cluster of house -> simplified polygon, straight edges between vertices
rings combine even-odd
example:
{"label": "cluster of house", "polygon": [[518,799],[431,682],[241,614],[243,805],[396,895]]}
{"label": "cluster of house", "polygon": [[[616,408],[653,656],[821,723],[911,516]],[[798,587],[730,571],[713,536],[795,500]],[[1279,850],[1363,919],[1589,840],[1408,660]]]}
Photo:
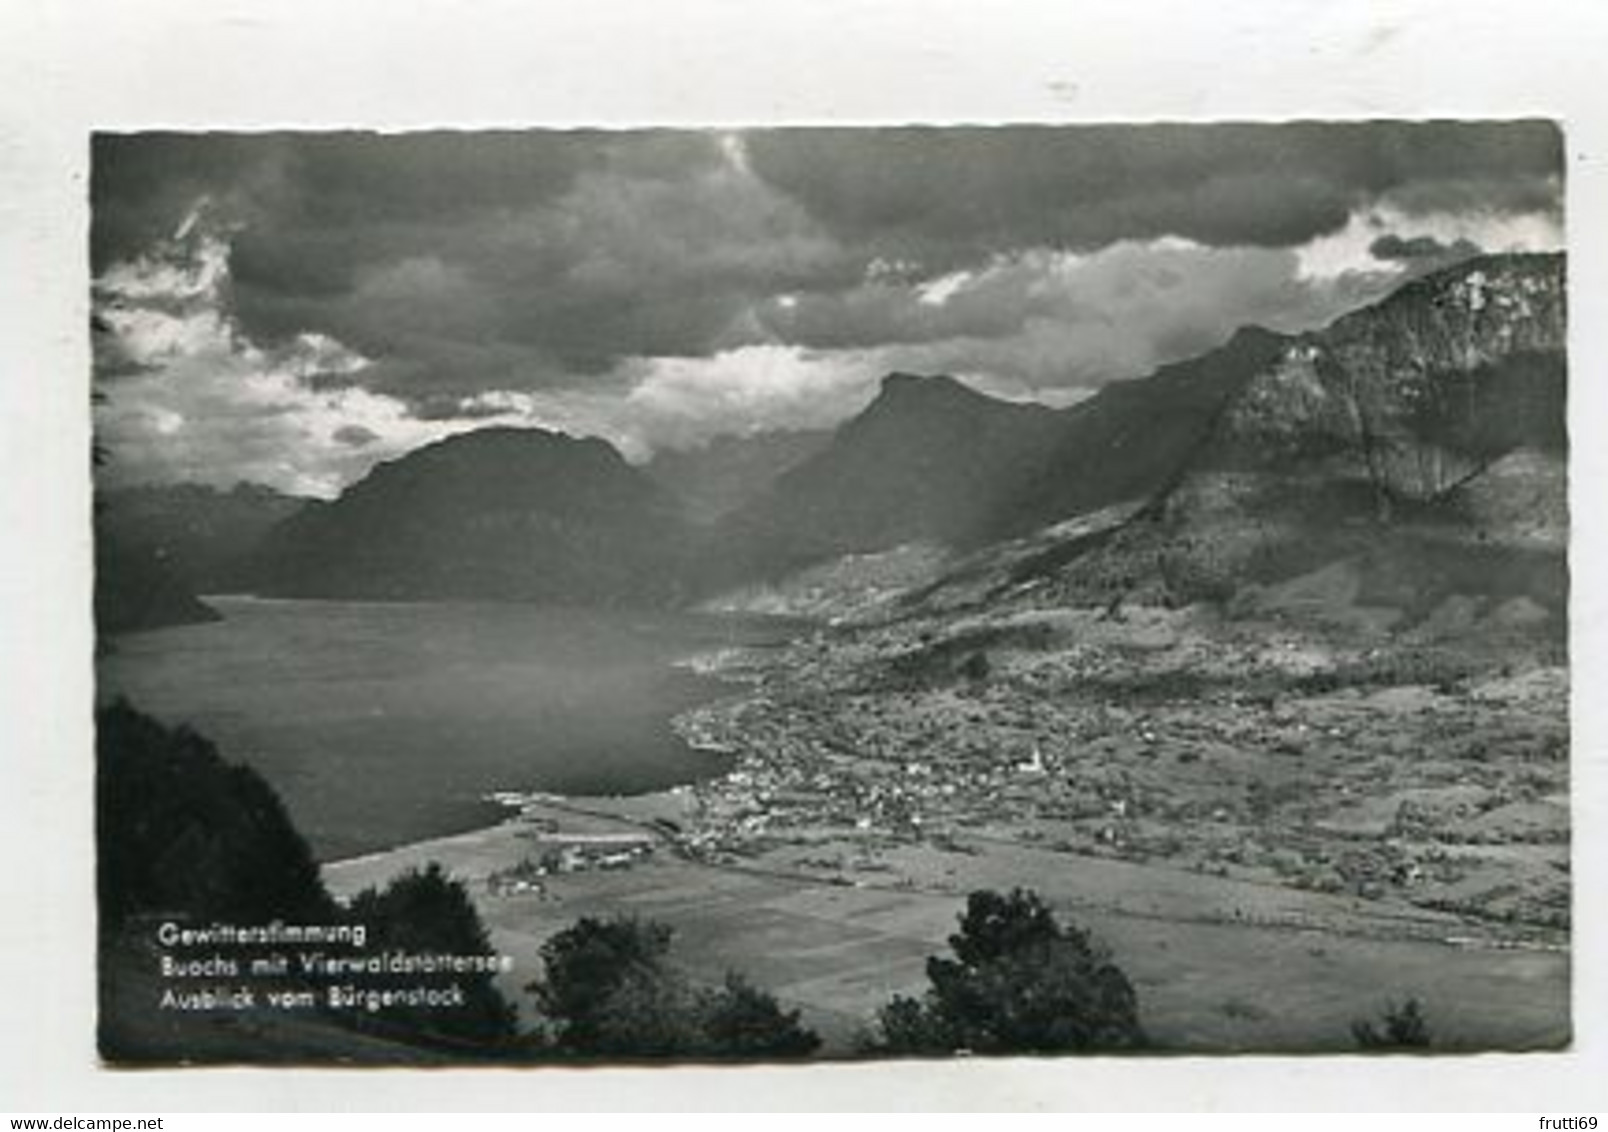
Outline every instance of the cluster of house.
{"label": "cluster of house", "polygon": [[545,877],[594,870],[611,870],[627,868],[652,855],[655,838],[647,832],[624,831],[620,832],[576,833],[543,832],[538,839],[540,850],[534,859],[527,857],[518,864],[488,876],[486,884],[493,895],[506,896],[545,893]]}
{"label": "cluster of house", "polygon": [[990,763],[987,756],[974,759],[906,759],[840,758],[820,744],[794,738],[777,728],[766,743],[752,746],[736,771],[697,788],[701,808],[699,828],[682,841],[692,852],[733,850],[755,835],[802,827],[834,827],[921,839],[931,821],[1042,800],[1047,780],[1060,766],[1034,742],[1007,764]]}
{"label": "cluster of house", "polygon": [[[1064,719],[1019,709],[999,715],[1010,723],[1008,737],[962,726],[875,713],[831,716],[805,706],[768,704],[737,716],[707,715],[696,719],[696,737],[740,753],[734,771],[692,787],[698,815],[678,841],[682,850],[703,859],[742,854],[762,839],[826,831],[914,840],[936,837],[957,825],[1001,823],[1044,817],[1075,820],[1092,844],[1119,850],[1131,840],[1136,820],[1160,803],[1128,777],[1069,757]],[[1153,748],[1162,735],[1142,713],[1126,713],[1113,722]],[[1059,728],[1056,742],[1041,737]]]}
{"label": "cluster of house", "polygon": [[540,840],[543,849],[538,865],[552,875],[598,869],[615,869],[626,868],[650,855],[654,849],[655,837],[650,833],[633,831],[597,833],[547,833]]}

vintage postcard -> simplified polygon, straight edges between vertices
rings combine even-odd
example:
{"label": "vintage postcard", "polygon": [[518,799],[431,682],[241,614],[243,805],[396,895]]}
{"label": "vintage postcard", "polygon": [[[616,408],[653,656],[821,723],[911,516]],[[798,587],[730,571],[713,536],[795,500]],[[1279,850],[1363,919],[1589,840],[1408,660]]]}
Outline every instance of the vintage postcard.
{"label": "vintage postcard", "polygon": [[1427,1054],[1566,1049],[1572,1041],[1567,279],[1563,126],[1544,117],[1056,125],[95,132],[89,169],[94,443],[98,1042],[107,1065],[591,1065],[1054,1055]]}

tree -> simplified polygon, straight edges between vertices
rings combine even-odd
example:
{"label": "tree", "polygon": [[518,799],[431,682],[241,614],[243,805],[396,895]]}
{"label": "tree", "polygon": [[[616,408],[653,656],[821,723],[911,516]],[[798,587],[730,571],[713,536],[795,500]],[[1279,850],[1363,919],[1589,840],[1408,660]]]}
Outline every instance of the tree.
{"label": "tree", "polygon": [[735,972],[730,972],[720,988],[701,992],[696,1010],[701,1037],[700,1045],[703,1052],[716,1057],[800,1057],[814,1052],[820,1045],[819,1036],[801,1025],[798,1011],[783,1011],[773,996],[753,986]]}
{"label": "tree", "polygon": [[[149,969],[151,932],[140,922],[148,915],[201,925],[213,920],[244,925],[361,922],[367,930],[366,952],[489,954],[489,938],[464,888],[435,865],[403,874],[382,890],[366,889],[343,911],[328,894],[313,856],[271,786],[249,766],[228,764],[211,742],[187,727],[167,727],[120,701],[98,710],[96,785],[97,885],[102,947],[101,1049],[110,1057],[150,1057],[157,1028],[143,999],[136,1017],[127,1008],[121,985],[143,986],[125,973],[133,967]],[[387,1006],[382,1012],[341,1014],[338,1024],[385,1031],[396,1039],[497,1049],[514,1035],[515,1013],[494,985],[492,972],[361,977],[365,992],[458,981],[466,1003],[427,1007]],[[199,1014],[160,1022],[184,1035],[184,1053],[211,1048],[213,1024]],[[280,949],[266,945],[231,949],[241,965]],[[288,977],[295,989],[323,990],[324,982]]]}
{"label": "tree", "polygon": [[975,651],[968,655],[959,667],[960,674],[968,680],[978,682],[987,680],[991,671],[991,665],[987,653],[983,651]]}
{"label": "tree", "polygon": [[885,1051],[932,1053],[966,1050],[983,1053],[1124,1050],[1142,1047],[1146,1040],[1138,1020],[1137,997],[1126,976],[1077,927],[1062,927],[1035,893],[1017,888],[1007,895],[985,890],[971,893],[958,932],[948,939],[954,958],[932,957],[926,965],[930,988],[920,1000],[898,995],[878,1013]]}
{"label": "tree", "polygon": [[[186,727],[167,727],[120,700],[96,712],[96,869],[99,975],[98,1045],[102,1055],[113,1062],[161,1062],[218,1056],[218,1028],[215,1014],[156,1009],[150,981],[160,955],[157,921],[202,927],[214,921],[244,925],[334,922],[339,911],[326,892],[311,853],[268,783],[248,767],[228,764],[210,741]],[[244,972],[251,960],[273,952],[274,947],[237,946],[227,952]],[[163,979],[172,990],[184,991],[183,982]],[[272,1056],[271,1034],[264,1049]]]}
{"label": "tree", "polygon": [[97,711],[96,814],[98,900],[103,930],[116,930],[130,915],[159,914],[253,923],[277,918],[315,922],[328,917],[333,909],[308,846],[292,824],[275,792],[252,768],[226,763],[212,743],[187,727],[169,728],[120,701]]}
{"label": "tree", "polygon": [[666,925],[620,916],[608,921],[585,917],[543,945],[544,977],[528,986],[553,1027],[552,1046],[560,1052],[579,1057],[650,1058],[687,1057],[790,1057],[807,1055],[819,1046],[819,1037],[800,1025],[797,1012],[783,1012],[773,997],[731,973],[720,987],[698,987],[668,961],[673,932]]}
{"label": "tree", "polygon": [[[366,946],[370,951],[395,950],[409,953],[475,956],[492,954],[489,936],[462,883],[448,876],[435,861],[421,869],[411,869],[393,879],[383,890],[368,888],[352,899],[348,918],[365,925],[369,938]],[[388,1007],[378,1024],[390,1029],[457,1042],[497,1046],[515,1037],[516,1012],[495,985],[493,971],[432,975],[400,974],[390,979],[367,979],[365,989],[380,990],[424,985],[443,987],[456,982],[466,1000],[459,1006]]]}
{"label": "tree", "polygon": [[[653,1031],[658,1022],[643,1015],[654,1013],[651,992],[665,983],[665,960],[672,932],[665,926],[621,916],[607,921],[586,917],[549,939],[541,948],[545,977],[528,985],[542,1013],[555,1024],[554,1043],[561,1050],[589,1055],[630,1052],[620,1046],[655,1049],[662,1043]],[[625,1003],[633,1004],[631,1011],[619,1009]]]}
{"label": "tree", "polygon": [[875,1035],[865,1039],[863,1043],[867,1052],[939,1053],[952,1051],[960,1046],[959,1040],[937,1010],[931,1009],[925,999],[896,995],[878,1012],[877,1021],[881,1032],[880,1041]]}
{"label": "tree", "polygon": [[1352,1023],[1351,1030],[1357,1045],[1362,1049],[1372,1051],[1423,1049],[1432,1045],[1431,1034],[1417,998],[1410,998],[1399,1007],[1394,1003],[1388,1003],[1382,1016],[1383,1030],[1378,1029],[1371,1020],[1359,1020]]}

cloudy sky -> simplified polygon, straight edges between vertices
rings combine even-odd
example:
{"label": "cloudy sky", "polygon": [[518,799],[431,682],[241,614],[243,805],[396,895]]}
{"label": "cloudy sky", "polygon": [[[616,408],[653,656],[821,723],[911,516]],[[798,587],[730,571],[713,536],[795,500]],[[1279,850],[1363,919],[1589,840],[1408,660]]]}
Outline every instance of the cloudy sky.
{"label": "cloudy sky", "polygon": [[193,480],[227,486],[242,479],[327,497],[381,460],[448,433],[489,423],[525,423],[609,438],[634,460],[729,433],[831,425],[864,407],[887,371],[949,373],[995,395],[1067,405],[1109,383],[1212,348],[1245,323],[1289,331],[1318,325],[1423,271],[1478,252],[1562,247],[1561,138],[1543,123],[1442,123],[732,131],[103,135],[93,142],[91,191],[98,429],[113,458],[104,473],[118,483]]}

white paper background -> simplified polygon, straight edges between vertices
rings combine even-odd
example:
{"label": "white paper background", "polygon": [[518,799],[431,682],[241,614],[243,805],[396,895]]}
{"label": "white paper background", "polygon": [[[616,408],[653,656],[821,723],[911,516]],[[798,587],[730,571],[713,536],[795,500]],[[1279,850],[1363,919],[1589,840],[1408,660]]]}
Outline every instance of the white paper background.
{"label": "white paper background", "polygon": [[[1608,1109],[1608,981],[1603,978],[1608,805],[1604,720],[1603,523],[1593,507],[1605,474],[1603,361],[1608,302],[1603,219],[1608,5],[1580,2],[1253,0],[1115,2],[594,0],[571,4],[487,0],[126,0],[122,3],[0,0],[0,732],[0,1110],[49,1112],[304,1109],[774,1108],[1475,1109],[1557,1113]],[[87,208],[88,133],[94,128],[730,124],[1538,116],[1562,118],[1568,131],[1575,690],[1576,1046],[1569,1054],[1390,1060],[1346,1058],[984,1062],[720,1071],[239,1071],[111,1072],[98,1068],[93,1043]]]}

